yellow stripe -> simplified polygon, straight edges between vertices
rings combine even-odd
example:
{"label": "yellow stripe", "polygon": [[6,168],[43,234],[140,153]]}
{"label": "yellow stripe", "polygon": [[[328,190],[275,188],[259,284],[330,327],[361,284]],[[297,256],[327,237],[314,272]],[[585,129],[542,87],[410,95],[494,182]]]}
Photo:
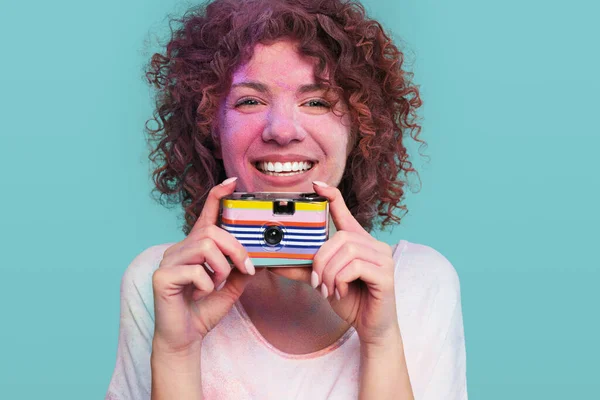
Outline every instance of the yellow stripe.
{"label": "yellow stripe", "polygon": [[[261,201],[243,200],[234,200],[224,199],[223,202],[223,207],[226,208],[245,209],[249,209],[272,210],[273,208],[272,201],[268,200]],[[327,202],[295,202],[295,211],[322,211],[326,210]]]}

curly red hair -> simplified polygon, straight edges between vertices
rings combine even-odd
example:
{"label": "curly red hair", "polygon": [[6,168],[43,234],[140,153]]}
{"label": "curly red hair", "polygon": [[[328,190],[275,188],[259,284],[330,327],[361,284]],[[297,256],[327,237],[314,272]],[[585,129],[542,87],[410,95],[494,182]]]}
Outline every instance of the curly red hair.
{"label": "curly red hair", "polygon": [[[400,209],[407,212],[406,206],[400,204],[404,196],[405,181],[399,176],[402,171],[407,178],[409,172],[417,173],[409,159],[404,139],[409,137],[426,146],[418,137],[421,130],[416,111],[422,104],[417,87],[411,84],[412,73],[403,70],[404,55],[394,44],[378,22],[368,18],[362,5],[354,1],[332,0],[217,0],[193,9],[173,21],[180,26],[172,31],[164,54],[154,53],[146,71],[147,80],[156,87],[156,111],[145,126],[151,151],[149,158],[155,165],[153,179],[162,204],[181,203],[185,211],[184,233],[188,235],[200,212],[210,189],[226,178],[222,161],[214,156],[218,145],[214,132],[220,102],[229,90],[232,75],[236,68],[250,59],[255,45],[286,38],[295,40],[301,53],[316,59],[315,79],[339,92],[348,109],[353,128],[353,144],[339,188],[352,214],[365,229],[371,230],[377,217],[383,226],[402,220],[394,211]],[[152,120],[159,126],[153,129],[148,125]],[[164,194],[168,202],[162,202]]]}

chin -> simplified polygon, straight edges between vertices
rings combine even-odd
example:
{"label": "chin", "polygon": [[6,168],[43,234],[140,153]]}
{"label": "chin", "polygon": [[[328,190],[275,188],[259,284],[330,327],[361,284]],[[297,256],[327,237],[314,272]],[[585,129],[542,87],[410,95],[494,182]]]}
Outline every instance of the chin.
{"label": "chin", "polygon": [[265,268],[267,273],[279,276],[290,280],[302,282],[306,283],[310,285],[310,283],[312,268],[310,267],[276,267],[274,268]]}

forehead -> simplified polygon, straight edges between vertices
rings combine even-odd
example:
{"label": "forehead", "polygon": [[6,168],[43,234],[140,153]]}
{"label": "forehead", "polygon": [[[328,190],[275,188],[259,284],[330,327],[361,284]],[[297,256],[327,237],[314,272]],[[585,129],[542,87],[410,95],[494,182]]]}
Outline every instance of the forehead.
{"label": "forehead", "polygon": [[297,44],[293,42],[285,40],[266,45],[264,44],[257,44],[254,48],[252,58],[246,63],[241,65],[234,73],[232,77],[232,84],[248,81],[260,81],[265,83],[269,83],[284,87],[293,87],[301,84],[314,83],[314,67],[317,60],[303,55],[297,49]]}

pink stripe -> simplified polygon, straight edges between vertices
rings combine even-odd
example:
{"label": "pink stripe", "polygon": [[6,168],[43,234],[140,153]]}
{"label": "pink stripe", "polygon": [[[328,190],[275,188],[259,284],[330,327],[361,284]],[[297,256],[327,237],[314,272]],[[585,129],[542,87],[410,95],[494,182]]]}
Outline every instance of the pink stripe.
{"label": "pink stripe", "polygon": [[287,221],[291,222],[295,221],[308,222],[323,222],[327,220],[326,211],[298,211],[293,215],[280,215],[274,216],[272,211],[263,210],[241,209],[223,209],[223,218],[235,220],[283,221]]}

